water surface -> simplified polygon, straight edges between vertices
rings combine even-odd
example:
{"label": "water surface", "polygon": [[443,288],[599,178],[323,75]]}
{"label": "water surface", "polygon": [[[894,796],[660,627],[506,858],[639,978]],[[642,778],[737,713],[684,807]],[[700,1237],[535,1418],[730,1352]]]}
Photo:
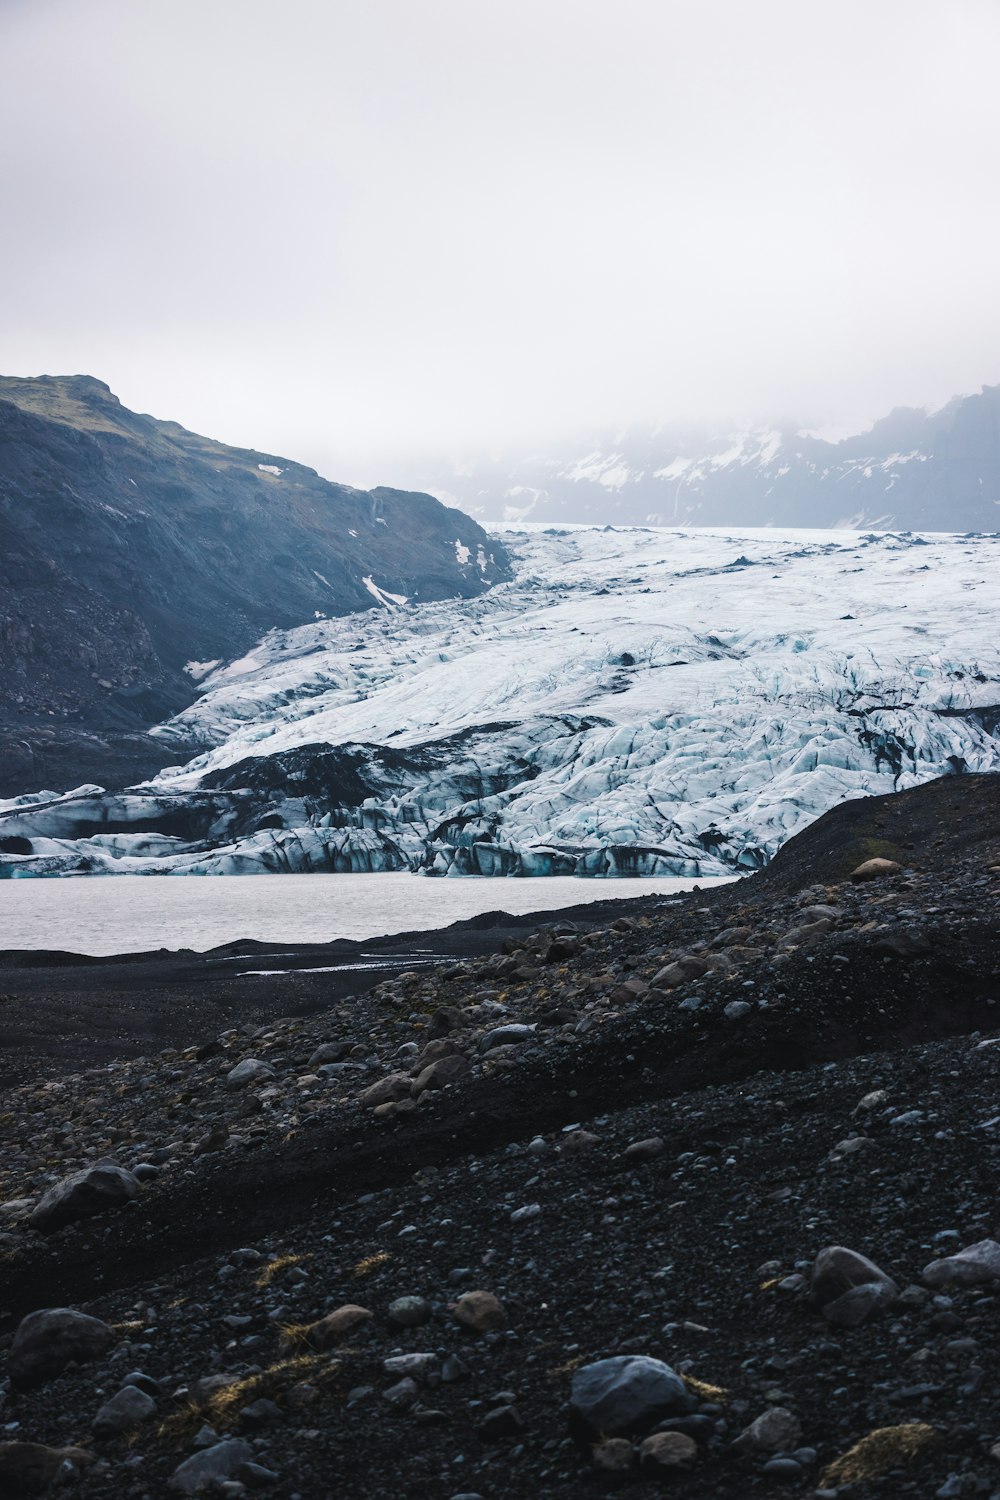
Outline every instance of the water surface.
{"label": "water surface", "polygon": [[98,955],[166,949],[205,950],[240,939],[295,943],[361,940],[399,932],[436,929],[495,909],[520,914],[606,900],[712,888],[725,881],[627,878],[606,880],[557,877],[534,879],[433,879],[402,873],[355,875],[314,874],[183,878],[160,876],[10,880],[0,882],[0,949],[46,949]]}

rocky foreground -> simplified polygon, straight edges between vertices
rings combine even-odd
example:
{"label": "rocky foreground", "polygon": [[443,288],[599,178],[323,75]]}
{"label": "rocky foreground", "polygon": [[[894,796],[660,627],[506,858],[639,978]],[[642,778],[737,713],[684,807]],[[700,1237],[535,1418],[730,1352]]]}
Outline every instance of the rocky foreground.
{"label": "rocky foreground", "polygon": [[618,1487],[635,1500],[671,1489],[688,1495],[1000,1495],[1000,1424],[995,1401],[1000,1301],[1000,777],[954,777],[899,796],[843,805],[789,844],[762,875],[655,910],[645,902],[598,930],[558,920],[490,955],[397,975],[322,1013],[206,1035],[200,1044],[18,1086],[3,1099],[0,1198],[0,1493],[27,1496],[67,1482],[80,1497],[200,1494],[330,1497],[598,1496]]}

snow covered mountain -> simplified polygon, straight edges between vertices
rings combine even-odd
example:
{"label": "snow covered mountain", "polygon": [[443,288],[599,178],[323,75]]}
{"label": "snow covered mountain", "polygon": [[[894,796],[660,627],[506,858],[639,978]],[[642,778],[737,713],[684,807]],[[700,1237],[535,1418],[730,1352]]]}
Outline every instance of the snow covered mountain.
{"label": "snow covered mountain", "polygon": [[667,425],[602,434],[574,447],[532,455],[507,454],[461,462],[424,476],[428,489],[485,520],[662,525],[804,526],[944,530],[992,530],[1000,526],[1000,385],[957,399],[935,412],[899,408],[862,434],[834,442],[793,430],[749,430],[719,433]]}
{"label": "snow covered mountain", "polygon": [[1000,637],[996,631],[1000,537],[763,530],[548,529],[505,528],[499,539],[515,562],[514,579],[472,599],[404,605],[383,594],[381,610],[268,633],[250,652],[206,674],[195,702],[154,731],[166,750],[199,741],[206,750],[127,793],[110,797],[94,786],[60,797],[46,792],[0,804],[0,873],[258,873],[268,871],[413,869],[448,874],[716,874],[756,868],[786,839],[837,802],[964,771],[1000,771]]}

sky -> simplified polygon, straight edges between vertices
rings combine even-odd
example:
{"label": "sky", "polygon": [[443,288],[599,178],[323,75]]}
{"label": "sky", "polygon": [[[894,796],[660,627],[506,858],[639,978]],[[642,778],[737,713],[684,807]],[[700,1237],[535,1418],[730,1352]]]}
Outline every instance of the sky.
{"label": "sky", "polygon": [[828,432],[857,431],[894,405],[933,405],[1000,379],[1000,88],[1000,5],[990,0],[420,0],[0,0],[0,371],[7,374],[88,373],[106,380],[126,404],[233,443],[293,457],[350,484],[406,483],[409,472],[448,456],[530,450],[621,423],[792,421]]}

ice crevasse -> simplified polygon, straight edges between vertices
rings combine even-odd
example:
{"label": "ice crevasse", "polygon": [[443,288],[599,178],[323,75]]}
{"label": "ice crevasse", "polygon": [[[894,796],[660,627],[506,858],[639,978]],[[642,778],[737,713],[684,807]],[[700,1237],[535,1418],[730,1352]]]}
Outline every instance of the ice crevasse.
{"label": "ice crevasse", "polygon": [[190,708],[155,730],[163,741],[207,746],[203,754],[119,795],[88,787],[0,802],[0,875],[410,870],[445,875],[710,875],[756,868],[769,860],[783,841],[841,800],[903,788],[945,774],[1000,770],[999,537],[803,531],[519,527],[501,531],[515,563],[515,578],[475,599],[415,605],[394,597],[366,612],[270,633],[246,656],[208,671]]}

